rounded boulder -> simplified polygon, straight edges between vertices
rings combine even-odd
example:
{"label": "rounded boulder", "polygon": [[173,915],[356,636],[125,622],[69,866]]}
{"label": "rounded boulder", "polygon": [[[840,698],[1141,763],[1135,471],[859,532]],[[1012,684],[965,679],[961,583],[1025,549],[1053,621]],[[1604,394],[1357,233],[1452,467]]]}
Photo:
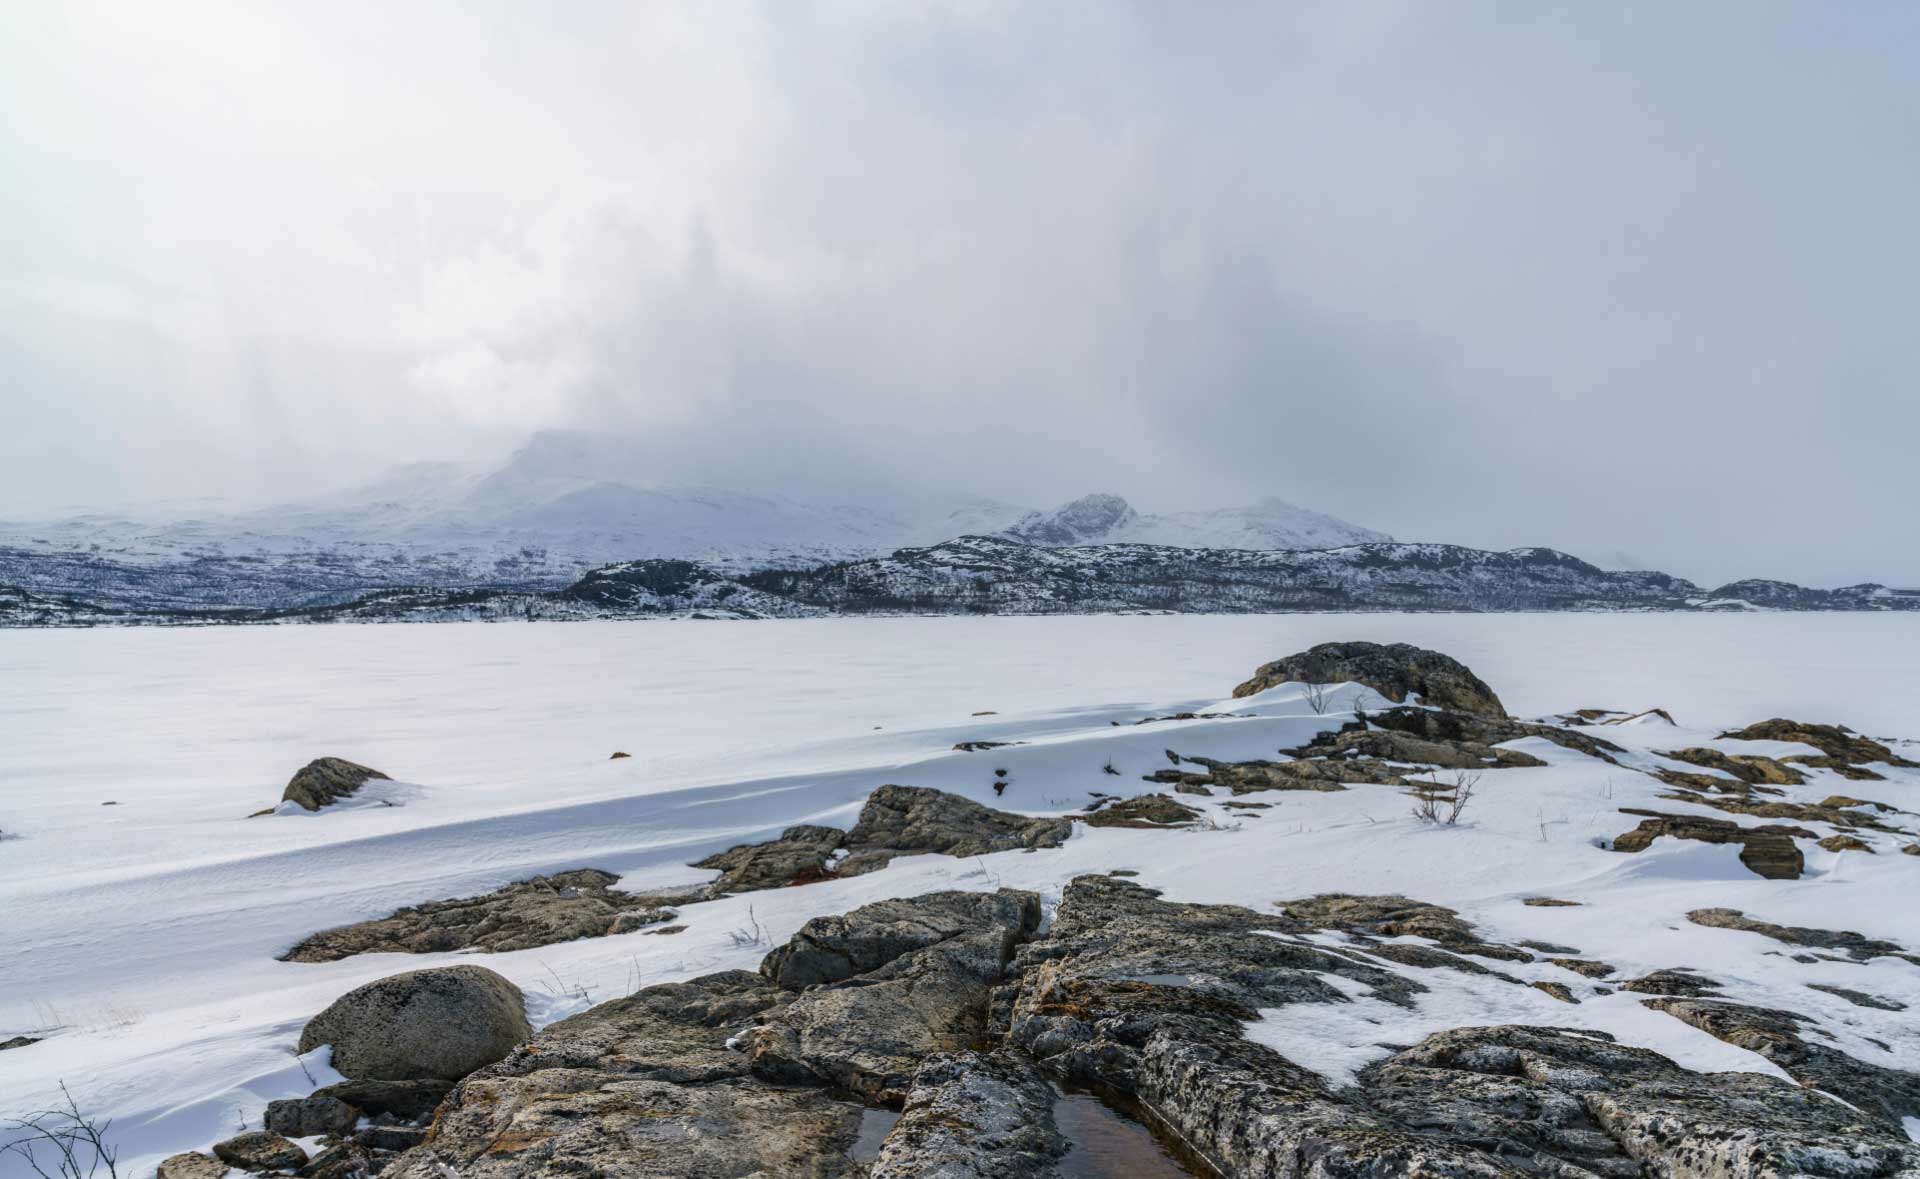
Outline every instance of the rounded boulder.
{"label": "rounded boulder", "polygon": [[297,1048],[303,1054],[322,1045],[333,1045],[332,1065],[340,1074],[352,1079],[405,1080],[431,1078],[452,1081],[499,1060],[532,1036],[520,990],[500,974],[479,966],[461,965],[408,972],[373,981],[340,997],[306,1025]]}

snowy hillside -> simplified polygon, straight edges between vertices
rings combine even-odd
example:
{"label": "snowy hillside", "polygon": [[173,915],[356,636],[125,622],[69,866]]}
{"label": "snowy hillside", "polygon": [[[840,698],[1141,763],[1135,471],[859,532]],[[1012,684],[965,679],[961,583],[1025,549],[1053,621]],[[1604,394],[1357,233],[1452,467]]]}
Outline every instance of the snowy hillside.
{"label": "snowy hillside", "polygon": [[1049,511],[1031,513],[999,535],[1030,545],[1060,547],[1105,543],[1138,543],[1181,547],[1259,550],[1327,549],[1344,545],[1391,541],[1391,536],[1269,497],[1246,507],[1143,516],[1118,495],[1095,493]]}
{"label": "snowy hillside", "polygon": [[[976,1117],[1024,1083],[1037,1149],[1080,1161],[1124,1145],[1126,1167],[944,1172],[1001,1176],[1272,1176],[1274,1160],[1338,1147],[1354,1175],[1889,1178],[1919,1167],[1920,935],[1916,744],[1886,731],[1915,713],[1916,618],[1562,616],[898,621],[752,626],[20,633],[0,700],[12,761],[0,809],[0,885],[10,949],[0,960],[0,1111],[74,1105],[110,1126],[124,1176],[338,1106],[300,1106],[317,1089],[387,1101],[336,1045],[295,1054],[309,1020],[357,988],[407,971],[456,965],[504,977],[537,1038],[463,1084],[422,1080],[426,1111],[293,1135],[282,1151],[376,1161],[404,1179],[523,1179],[552,1174],[694,1175],[714,1151],[799,1151],[758,1174],[933,1175],[918,1128],[947,1074],[927,1069],[949,1008],[989,1012],[967,1046],[1018,1045],[1034,1079],[993,1072],[958,1110]],[[1028,922],[996,933],[986,981],[957,981],[936,956],[822,987],[782,989],[782,948],[808,924],[885,901],[901,906],[1031,903]],[[1329,638],[1417,639],[1465,659],[1511,716],[1397,704],[1375,688],[1287,683],[1232,695],[1254,666]],[[350,805],[310,813],[276,802],[288,774],[318,754],[341,754],[392,774]],[[881,792],[906,786],[946,808],[881,852],[859,837]],[[1032,840],[954,855],[910,842],[985,814]],[[1741,1165],[1691,1171],[1670,1163],[1731,1141]],[[445,901],[545,906],[478,924]],[[630,919],[568,926],[567,913],[625,906]],[[1422,817],[1431,782],[1469,802]],[[1074,1104],[1094,1082],[1119,1096],[1104,1113]],[[589,883],[497,889],[555,872]],[[959,1145],[990,1159],[984,1130]],[[734,997],[710,1010],[701,985]]]}
{"label": "snowy hillside", "polygon": [[1119,540],[1258,548],[1320,547],[1384,537],[1271,499],[1251,508],[1143,517],[1115,496],[1092,496],[1046,514],[971,495],[895,491],[855,503],[812,501],[719,488],[662,485],[630,440],[562,431],[542,432],[498,466],[420,462],[364,486],[317,500],[240,513],[156,508],[151,517],[93,514],[46,522],[0,522],[0,587],[116,609],[302,608],[338,605],[367,592],[400,589],[535,591],[561,589],[593,568],[652,557],[691,560],[728,573],[865,559],[970,534],[993,534],[1010,528],[1044,545]]}

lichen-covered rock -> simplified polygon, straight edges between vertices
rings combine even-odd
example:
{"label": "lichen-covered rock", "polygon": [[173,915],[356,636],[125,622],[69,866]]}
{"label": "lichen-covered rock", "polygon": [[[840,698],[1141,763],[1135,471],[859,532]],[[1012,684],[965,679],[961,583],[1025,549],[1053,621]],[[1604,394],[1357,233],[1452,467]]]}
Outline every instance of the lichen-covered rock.
{"label": "lichen-covered rock", "polygon": [[[1532,960],[1532,955],[1516,947],[1484,942],[1454,910],[1396,895],[1359,896],[1346,894],[1325,894],[1282,903],[1282,911],[1289,917],[1315,929],[1330,929],[1363,935],[1363,940],[1412,936],[1428,938],[1460,953],[1502,960],[1524,962]],[[1369,947],[1369,952],[1379,954],[1380,947]]]}
{"label": "lichen-covered rock", "polygon": [[1335,642],[1320,645],[1259,667],[1253,677],[1235,688],[1232,695],[1239,699],[1287,682],[1326,684],[1349,682],[1367,686],[1395,703],[1406,702],[1410,695],[1419,695],[1423,704],[1503,718],[1508,714],[1491,688],[1462,663],[1439,652],[1407,644],[1381,644],[1366,642]]}
{"label": "lichen-covered rock", "polygon": [[1774,758],[1754,755],[1734,755],[1703,747],[1692,747],[1660,754],[1672,759],[1721,771],[1746,784],[1783,786],[1803,784],[1807,779],[1802,772]]}
{"label": "lichen-covered rock", "polygon": [[224,1179],[230,1169],[229,1164],[213,1156],[197,1152],[183,1152],[164,1159],[158,1166],[154,1179]]}
{"label": "lichen-covered rock", "polygon": [[868,1179],[1047,1179],[1058,1174],[1054,1164],[1071,1149],[1056,1127],[1053,1111],[1055,1092],[1031,1065],[1012,1054],[968,1052],[933,1056],[915,1074],[900,1118],[886,1138]]}
{"label": "lichen-covered rock", "polygon": [[1182,804],[1164,794],[1151,794],[1107,803],[1086,816],[1084,820],[1091,827],[1127,827],[1146,828],[1174,826],[1190,823],[1200,817],[1200,812]]}
{"label": "lichen-covered rock", "polygon": [[1330,734],[1323,733],[1309,746],[1290,751],[1300,757],[1351,757],[1461,769],[1489,769],[1541,767],[1548,763],[1523,752],[1498,748],[1472,740],[1432,740],[1402,732],[1354,728]]}
{"label": "lichen-covered rock", "polygon": [[338,757],[323,757],[314,760],[295,773],[284,790],[282,802],[290,801],[309,811],[316,811],[354,795],[370,780],[388,780],[388,774]]}
{"label": "lichen-covered rock", "polygon": [[407,972],[374,981],[346,993],[308,1023],[297,1045],[301,1054],[330,1043],[333,1067],[346,1077],[397,1080],[419,1078],[458,1079],[507,1055],[531,1035],[520,990],[502,976],[479,966],[463,965]]}
{"label": "lichen-covered rock", "polygon": [[[1843,726],[1817,724],[1774,718],[1738,729],[1720,733],[1720,739],[1782,741],[1809,745],[1821,750],[1825,758],[1846,766],[1857,766],[1867,763],[1878,763],[1907,768],[1920,768],[1920,764],[1895,755],[1888,746],[1855,733]],[[1805,755],[1786,758],[1804,764],[1826,764]]]}
{"label": "lichen-covered rock", "polygon": [[[1540,738],[1577,752],[1609,762],[1625,749],[1612,741],[1578,730],[1456,710],[1402,707],[1367,713],[1366,722],[1378,729],[1415,736],[1430,741],[1457,744],[1468,743],[1491,746],[1530,737]],[[1315,743],[1335,739],[1329,734],[1322,734]]]}
{"label": "lichen-covered rock", "polygon": [[1671,1015],[1722,1040],[1761,1055],[1776,1064],[1801,1084],[1835,1095],[1898,1134],[1907,1118],[1920,1118],[1920,1074],[1865,1062],[1828,1045],[1812,1043],[1800,1036],[1800,1025],[1811,1022],[1797,1013],[1717,1001],[1686,998],[1644,999],[1644,1005]]}
{"label": "lichen-covered rock", "polygon": [[432,953],[471,949],[486,952],[506,952],[618,932],[623,918],[631,918],[627,928],[669,920],[675,913],[663,904],[680,898],[641,896],[614,891],[618,876],[593,868],[521,880],[480,896],[439,901],[401,909],[388,917],[322,931],[308,936],[281,957],[284,962],[324,962],[369,952]]}
{"label": "lichen-covered rock", "polygon": [[299,1145],[278,1134],[262,1131],[244,1133],[215,1144],[212,1149],[217,1159],[233,1167],[255,1172],[295,1169],[307,1163],[308,1155]]}
{"label": "lichen-covered rock", "polygon": [[1740,862],[1756,874],[1769,879],[1797,879],[1804,869],[1804,856],[1792,840],[1799,838],[1816,839],[1816,833],[1802,828],[1780,825],[1743,827],[1728,820],[1663,813],[1637,808],[1620,808],[1623,814],[1645,817],[1637,827],[1613,839],[1612,850],[1631,853],[1643,851],[1662,836],[1719,844],[1738,844]]}

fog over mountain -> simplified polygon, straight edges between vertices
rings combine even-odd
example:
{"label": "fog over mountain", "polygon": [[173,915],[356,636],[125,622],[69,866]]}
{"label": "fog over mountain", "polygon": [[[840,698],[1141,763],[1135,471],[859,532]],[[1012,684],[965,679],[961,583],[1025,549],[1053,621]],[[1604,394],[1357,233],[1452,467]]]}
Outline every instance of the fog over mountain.
{"label": "fog over mountain", "polygon": [[[581,4],[539,14],[495,4],[8,5],[0,14],[0,519],[44,519],[89,504],[148,519],[203,496],[240,510],[317,502],[407,467],[392,502],[431,514],[452,470],[494,471],[540,430],[629,438],[637,488],[714,488],[775,503],[848,504],[907,519],[953,498],[1042,509],[1108,490],[1144,514],[1130,536],[1160,540],[1188,512],[1277,499],[1398,537],[1499,549],[1544,544],[1607,564],[1614,553],[1707,585],[1742,577],[1920,583],[1920,336],[1912,331],[1920,255],[1915,6],[1511,6],[1386,1],[1192,9],[1159,5]],[[527,508],[529,529],[619,507],[584,492]],[[1257,536],[1265,507],[1231,527]]]}

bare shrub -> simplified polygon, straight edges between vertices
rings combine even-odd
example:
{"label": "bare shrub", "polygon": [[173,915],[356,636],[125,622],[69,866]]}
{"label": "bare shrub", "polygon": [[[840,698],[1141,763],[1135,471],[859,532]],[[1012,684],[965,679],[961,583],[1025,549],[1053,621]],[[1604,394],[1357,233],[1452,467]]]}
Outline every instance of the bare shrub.
{"label": "bare shrub", "polygon": [[115,1149],[105,1140],[111,1121],[93,1119],[83,1115],[63,1081],[59,1086],[66,1107],[6,1119],[12,1133],[0,1146],[0,1156],[14,1155],[25,1162],[40,1179],[92,1179],[103,1174],[106,1179],[118,1179]]}
{"label": "bare shrub", "polygon": [[1305,692],[1305,701],[1316,715],[1324,715],[1329,707],[1329,701],[1328,685],[1313,683],[1304,684]]}
{"label": "bare shrub", "polygon": [[1410,790],[1415,801],[1411,814],[1423,822],[1451,826],[1457,824],[1474,795],[1481,777],[1478,771],[1455,770],[1449,783],[1441,781],[1437,775],[1430,781],[1415,781]]}

